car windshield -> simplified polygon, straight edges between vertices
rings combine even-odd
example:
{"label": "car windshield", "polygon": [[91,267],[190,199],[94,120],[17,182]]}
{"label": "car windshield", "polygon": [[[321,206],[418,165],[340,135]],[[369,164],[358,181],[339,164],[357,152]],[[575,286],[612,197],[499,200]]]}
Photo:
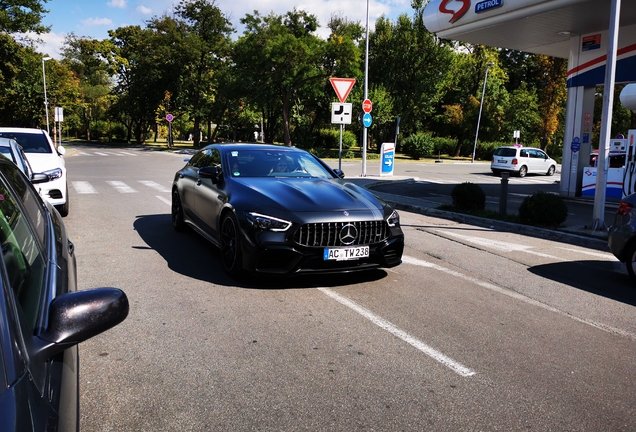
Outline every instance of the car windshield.
{"label": "car windshield", "polygon": [[44,134],[40,133],[7,132],[0,132],[0,137],[13,139],[19,143],[23,149],[25,153],[52,153],[52,150]]}
{"label": "car windshield", "polygon": [[327,178],[335,178],[315,157],[310,154],[305,152],[290,150],[273,151],[271,150],[245,149],[247,150],[235,150],[231,151],[227,154],[229,170],[232,177],[304,177]]}
{"label": "car windshield", "polygon": [[494,154],[495,156],[508,157],[512,157],[516,156],[517,149],[511,148],[499,148],[495,150]]}

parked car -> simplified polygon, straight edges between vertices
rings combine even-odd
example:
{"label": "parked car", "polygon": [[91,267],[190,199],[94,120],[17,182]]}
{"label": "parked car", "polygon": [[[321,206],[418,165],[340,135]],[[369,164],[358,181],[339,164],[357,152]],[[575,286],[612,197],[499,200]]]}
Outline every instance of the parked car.
{"label": "parked car", "polygon": [[76,261],[73,244],[69,240],[61,217],[52,205],[41,198],[27,178],[15,164],[4,158],[0,158],[0,318],[0,417],[3,431],[77,431],[79,427],[79,371],[78,344],[122,322],[128,314],[129,306],[126,295],[120,289],[108,288],[76,291]]}
{"label": "parked car", "polygon": [[620,203],[613,223],[608,230],[608,244],[609,248],[619,261],[625,263],[627,271],[632,279],[636,284],[636,194],[632,194],[623,198]]}
{"label": "parked car", "polygon": [[315,273],[347,272],[400,265],[403,252],[404,238],[397,211],[365,189],[343,179],[344,175],[340,170],[332,170],[320,159],[305,151],[296,148],[259,144],[214,144],[206,147],[194,155],[175,176],[172,188],[172,225],[178,231],[188,226],[220,248],[222,265],[229,275],[237,275],[244,271],[282,275]]}
{"label": "parked car", "polygon": [[[30,179],[32,183],[37,184],[50,181],[47,175],[40,173],[34,173],[20,145],[15,140],[3,138],[0,138],[0,154],[10,160]],[[41,194],[41,187],[37,189]]]}
{"label": "parked car", "polygon": [[557,162],[540,149],[536,148],[519,146],[503,146],[496,149],[491,160],[491,171],[498,176],[503,171],[507,171],[520,177],[525,177],[528,173],[537,174],[544,174],[550,176],[554,175],[556,170]]}
{"label": "parked car", "polygon": [[67,176],[64,158],[65,150],[62,146],[55,147],[48,134],[44,131],[40,129],[20,128],[12,128],[0,127],[0,137],[12,139],[18,142],[23,149],[32,168],[35,172],[46,174],[49,178],[49,182],[41,185],[43,197],[56,207],[60,214],[64,217],[68,215],[69,211],[69,202],[68,195]]}

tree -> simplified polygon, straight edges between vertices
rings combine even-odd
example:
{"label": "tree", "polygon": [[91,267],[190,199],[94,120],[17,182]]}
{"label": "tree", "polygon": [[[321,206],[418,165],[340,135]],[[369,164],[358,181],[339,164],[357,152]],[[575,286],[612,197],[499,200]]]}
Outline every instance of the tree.
{"label": "tree", "polygon": [[44,9],[44,4],[49,0],[0,0],[0,32],[9,34],[14,33],[25,33],[31,31],[39,34],[48,31],[49,27],[41,26],[42,15],[49,12]]}
{"label": "tree", "polygon": [[[318,27],[317,17],[295,9],[283,15],[271,14],[263,18],[256,12],[240,20],[246,27],[244,35],[238,39],[234,50],[235,74],[241,77],[241,90],[263,112],[269,124],[276,119],[267,118],[277,111],[282,114],[283,142],[288,146],[292,145],[291,136],[291,115],[295,97],[300,94],[312,94],[317,89],[323,89],[338,68],[350,67],[355,59],[355,46],[345,43],[346,33],[325,41],[314,34]],[[273,136],[267,134],[266,139],[272,140]],[[334,28],[347,28],[336,24]]]}
{"label": "tree", "polygon": [[176,15],[183,20],[185,34],[182,59],[182,72],[180,82],[180,94],[181,108],[188,111],[194,120],[194,144],[198,147],[200,139],[200,125],[202,120],[209,117],[211,113],[211,105],[214,101],[218,85],[218,79],[217,70],[227,63],[230,50],[230,42],[229,37],[233,30],[228,20],[214,3],[203,0],[186,1],[182,0],[175,10]]}

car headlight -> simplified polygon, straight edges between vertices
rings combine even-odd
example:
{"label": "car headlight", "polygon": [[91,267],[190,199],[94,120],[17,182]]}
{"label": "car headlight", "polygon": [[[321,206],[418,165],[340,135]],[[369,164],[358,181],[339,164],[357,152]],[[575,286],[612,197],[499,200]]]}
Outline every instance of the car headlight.
{"label": "car headlight", "polygon": [[390,227],[393,227],[399,225],[399,215],[397,211],[395,210],[394,210],[391,215],[387,218],[387,222]]}
{"label": "car headlight", "polygon": [[62,169],[58,168],[55,168],[55,169],[42,172],[49,177],[49,180],[54,180],[62,177],[63,171],[62,173]]}
{"label": "car headlight", "polygon": [[246,217],[249,223],[256,228],[267,231],[274,231],[278,232],[285,231],[293,224],[291,222],[273,217],[253,212],[247,212]]}

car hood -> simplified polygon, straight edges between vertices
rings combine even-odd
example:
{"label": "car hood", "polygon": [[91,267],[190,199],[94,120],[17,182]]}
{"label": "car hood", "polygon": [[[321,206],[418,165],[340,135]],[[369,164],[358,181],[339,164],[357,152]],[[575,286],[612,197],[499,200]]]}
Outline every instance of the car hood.
{"label": "car hood", "polygon": [[[376,197],[365,189],[345,180],[312,179],[292,178],[244,178],[236,181],[238,186],[250,190],[247,195],[251,196],[251,203],[261,203],[265,206],[297,212],[323,212],[327,211],[370,212],[377,212],[377,216],[382,217],[383,203]],[[255,211],[257,206],[251,206]]]}
{"label": "car hood", "polygon": [[40,173],[51,170],[56,168],[60,168],[64,169],[65,165],[64,159],[55,153],[25,153],[31,167],[34,173]]}

